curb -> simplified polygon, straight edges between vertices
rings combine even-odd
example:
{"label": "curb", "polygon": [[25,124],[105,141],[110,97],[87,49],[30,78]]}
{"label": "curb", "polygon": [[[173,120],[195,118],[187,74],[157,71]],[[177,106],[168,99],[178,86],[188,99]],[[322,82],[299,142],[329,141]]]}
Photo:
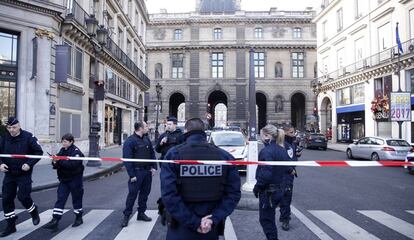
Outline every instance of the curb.
{"label": "curb", "polygon": [[344,151],[339,149],[331,148],[328,146],[328,149],[333,151],[345,153],[347,151]]}
{"label": "curb", "polygon": [[[83,181],[89,181],[97,179],[103,176],[112,174],[118,171],[122,168],[123,164],[124,163],[120,162],[108,168],[83,176]],[[59,185],[59,181],[58,180],[55,182],[51,183],[47,183],[43,185],[33,187],[31,193],[50,189],[55,188]],[[2,197],[2,193],[0,191],[0,197]]]}

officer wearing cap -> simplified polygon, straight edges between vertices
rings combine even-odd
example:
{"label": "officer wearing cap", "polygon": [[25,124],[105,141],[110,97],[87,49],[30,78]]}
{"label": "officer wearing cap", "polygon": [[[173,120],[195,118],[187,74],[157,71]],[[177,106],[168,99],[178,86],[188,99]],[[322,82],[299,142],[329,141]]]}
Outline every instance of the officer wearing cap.
{"label": "officer wearing cap", "polygon": [[157,143],[155,149],[158,153],[161,153],[160,159],[163,159],[170,148],[177,145],[181,143],[182,136],[183,134],[181,130],[177,128],[177,118],[170,116],[171,117],[167,117],[166,127],[166,131],[162,134],[161,135],[157,141]]}
{"label": "officer wearing cap", "polygon": [[[18,199],[31,215],[33,224],[38,225],[40,221],[37,207],[30,196],[32,188],[32,173],[34,165],[41,159],[13,158],[0,158],[0,170],[5,173],[2,190],[2,202],[4,214],[7,221],[7,225],[5,229],[0,235],[0,237],[4,237],[16,232],[16,223],[17,217],[14,212],[15,208],[14,200],[17,194]],[[0,139],[0,154],[7,154],[36,155],[43,155],[42,149],[38,142],[37,138],[31,133],[21,129],[18,119],[14,117],[10,117],[7,122],[7,128],[8,132]]]}
{"label": "officer wearing cap", "polygon": [[[292,167],[284,166],[271,166],[259,165],[256,171],[256,183],[253,190],[254,195],[259,199],[259,221],[268,240],[277,240],[278,238],[277,230],[275,220],[275,209],[282,199],[285,191],[284,184],[285,175],[292,173]],[[260,134],[265,146],[259,153],[259,161],[291,161],[284,146],[284,131],[272,125],[268,125],[261,129]]]}
{"label": "officer wearing cap", "polygon": [[[127,171],[129,177],[128,182],[128,190],[129,190],[126,202],[126,206],[124,212],[124,217],[121,224],[122,228],[128,225],[130,215],[131,215],[135,200],[138,195],[138,209],[137,220],[144,221],[151,221],[152,219],[145,214],[147,207],[146,203],[151,190],[152,177],[155,173],[157,166],[155,162],[147,162],[124,162],[124,165]],[[151,142],[147,135],[148,131],[148,125],[144,122],[138,122],[134,124],[135,132],[123,143],[123,158],[144,159],[156,159],[154,150]]]}
{"label": "officer wearing cap", "polygon": [[[57,170],[58,178],[60,182],[57,191],[57,200],[54,206],[52,220],[43,227],[55,231],[58,229],[58,224],[63,214],[65,204],[68,198],[70,193],[72,196],[73,209],[75,214],[75,220],[72,227],[76,227],[83,224],[82,214],[83,216],[82,201],[84,191],[83,186],[83,175],[84,169],[83,162],[79,160],[54,160],[52,161],[53,169]],[[84,155],[74,144],[74,136],[69,133],[64,135],[61,139],[63,147],[60,150],[57,156],[84,157]]]}
{"label": "officer wearing cap", "polygon": [[[224,226],[225,220],[233,211],[241,198],[240,185],[240,180],[237,169],[233,166],[225,165],[211,165],[169,164],[162,164],[160,178],[161,176],[161,195],[169,216],[168,221],[167,240],[192,240],[203,239],[208,240],[212,239],[217,240],[224,232]],[[164,159],[181,160],[234,160],[233,156],[221,149],[211,144],[207,143],[204,128],[204,124],[202,120],[198,118],[194,118],[187,121],[185,125],[185,143],[171,148],[167,153]]]}
{"label": "officer wearing cap", "polygon": [[[296,168],[294,166],[290,174],[283,175],[285,176],[284,182],[285,184],[285,192],[283,197],[280,203],[280,216],[279,221],[282,222],[282,229],[286,231],[290,229],[291,210],[290,206],[292,201],[293,187],[294,177],[297,176]],[[298,157],[300,157],[302,152],[298,147],[296,143],[295,131],[294,127],[290,126],[286,126],[283,128],[285,135],[285,144],[284,144],[291,161],[298,161]]]}

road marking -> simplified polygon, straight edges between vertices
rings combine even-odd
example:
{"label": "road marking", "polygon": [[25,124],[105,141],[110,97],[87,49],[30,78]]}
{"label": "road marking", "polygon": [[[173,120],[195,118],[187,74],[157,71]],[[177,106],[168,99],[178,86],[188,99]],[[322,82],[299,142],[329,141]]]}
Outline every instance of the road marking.
{"label": "road marking", "polygon": [[87,214],[83,217],[83,219],[84,223],[81,225],[77,227],[72,227],[71,225],[64,230],[53,238],[51,239],[56,240],[78,239],[82,239],[88,235],[95,228],[107,217],[114,211],[112,210],[92,210]]}
{"label": "road marking", "polygon": [[[52,217],[53,210],[51,209],[50,209],[45,211],[40,214],[40,221],[41,221],[38,225],[34,226],[32,222],[32,217],[27,220],[21,223],[16,226],[17,232],[12,234],[7,237],[1,239],[18,239],[22,238],[27,235],[39,228],[43,225],[47,223]],[[65,213],[69,210],[64,210]]]}
{"label": "road marking", "polygon": [[407,210],[408,213],[414,214],[414,210]]}
{"label": "road marking", "polygon": [[363,240],[378,240],[380,239],[355,224],[346,219],[332,211],[326,210],[318,211],[320,210],[314,210],[308,211],[339,234],[346,239],[351,240],[356,240],[354,239]]}
{"label": "road marking", "polygon": [[402,220],[382,211],[370,210],[366,210],[368,211],[357,211],[364,215],[378,222],[395,231],[412,239],[414,239],[414,225]]}
{"label": "road marking", "polygon": [[227,217],[225,224],[225,228],[224,237],[225,240],[237,240],[237,237],[231,220],[230,217]]}
{"label": "road marking", "polygon": [[320,239],[323,240],[334,240],[328,235],[320,228],[302,213],[292,205],[291,206],[291,210],[296,217],[310,230]]}
{"label": "road marking", "polygon": [[148,239],[149,236],[155,224],[158,217],[158,211],[156,210],[147,210],[146,213],[148,216],[152,218],[152,222],[136,221],[137,213],[134,214],[129,223],[128,226],[123,228],[120,233],[116,236],[115,240],[128,240],[137,239],[139,235],[139,239]]}
{"label": "road marking", "polygon": [[[22,212],[27,210],[23,209],[17,209],[13,212],[15,212],[15,215],[17,215]],[[5,220],[4,213],[3,211],[0,211],[0,221],[1,221]]]}

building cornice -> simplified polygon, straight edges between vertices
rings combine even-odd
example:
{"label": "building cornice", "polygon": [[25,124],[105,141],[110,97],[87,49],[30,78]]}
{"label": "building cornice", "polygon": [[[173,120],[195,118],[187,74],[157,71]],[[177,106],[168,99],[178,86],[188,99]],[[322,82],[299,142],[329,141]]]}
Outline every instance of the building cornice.
{"label": "building cornice", "polygon": [[399,3],[404,4],[405,4],[411,1],[412,0],[400,0]]}
{"label": "building cornice", "polygon": [[[198,45],[176,46],[160,46],[152,47],[148,46],[147,49],[148,52],[167,51],[177,51],[196,50],[200,50],[223,49],[249,49],[253,46],[252,45],[246,44],[231,44],[227,45],[208,45],[202,46]],[[254,45],[255,50],[256,49],[315,49],[316,51],[316,45],[258,45]]]}
{"label": "building cornice", "polygon": [[333,46],[335,46],[342,42],[346,40],[347,38],[348,37],[344,36],[340,38],[334,42],[333,41]]}
{"label": "building cornice", "polygon": [[323,8],[321,12],[313,19],[313,22],[316,23],[318,21],[329,12],[331,12],[329,11],[341,1],[339,0],[334,0],[328,4],[329,5],[324,7],[326,8]]}
{"label": "building cornice", "polygon": [[276,23],[279,24],[283,23],[290,24],[294,23],[299,24],[313,24],[311,19],[284,18],[260,19],[250,19],[239,18],[235,19],[164,19],[150,20],[149,25],[152,26],[156,26],[179,25],[183,25],[206,24],[262,24],[272,24]]}
{"label": "building cornice", "polygon": [[24,9],[28,9],[35,12],[48,15],[55,17],[59,17],[64,10],[65,9],[63,5],[60,5],[47,2],[39,2],[44,5],[49,5],[52,9],[32,4],[31,4],[25,2],[13,0],[0,0],[0,4],[3,4]]}
{"label": "building cornice", "polygon": [[367,26],[367,24],[362,24],[362,25],[353,30],[348,34],[353,35],[362,30],[366,28]]}
{"label": "building cornice", "polygon": [[374,17],[372,19],[373,22],[375,22],[389,14],[393,12],[395,8],[396,7],[390,7],[388,8]]}

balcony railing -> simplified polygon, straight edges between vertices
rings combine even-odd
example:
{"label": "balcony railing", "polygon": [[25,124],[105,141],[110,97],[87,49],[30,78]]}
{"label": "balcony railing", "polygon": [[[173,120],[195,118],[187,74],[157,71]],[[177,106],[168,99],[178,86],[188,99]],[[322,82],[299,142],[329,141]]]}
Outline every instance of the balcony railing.
{"label": "balcony railing", "polygon": [[[116,43],[112,41],[112,39],[108,37],[108,40],[105,48],[111,53],[112,57],[119,61],[120,63],[133,73],[134,76],[144,83],[148,88],[150,85],[150,80],[128,56]],[[74,0],[69,0],[67,4],[66,13],[66,20],[74,20],[78,24],[86,31],[86,24],[85,20],[89,18],[89,16],[85,10]]]}
{"label": "balcony railing", "polygon": [[[397,45],[390,48],[375,54],[371,56],[366,58],[344,67],[338,69],[323,76],[318,78],[318,81],[322,83],[327,83],[339,79],[348,75],[356,73],[364,70],[370,68],[372,68],[381,64],[388,63],[398,58],[398,47]],[[408,54],[414,54],[414,38],[403,43],[402,44],[403,53],[401,53],[400,58]]]}

